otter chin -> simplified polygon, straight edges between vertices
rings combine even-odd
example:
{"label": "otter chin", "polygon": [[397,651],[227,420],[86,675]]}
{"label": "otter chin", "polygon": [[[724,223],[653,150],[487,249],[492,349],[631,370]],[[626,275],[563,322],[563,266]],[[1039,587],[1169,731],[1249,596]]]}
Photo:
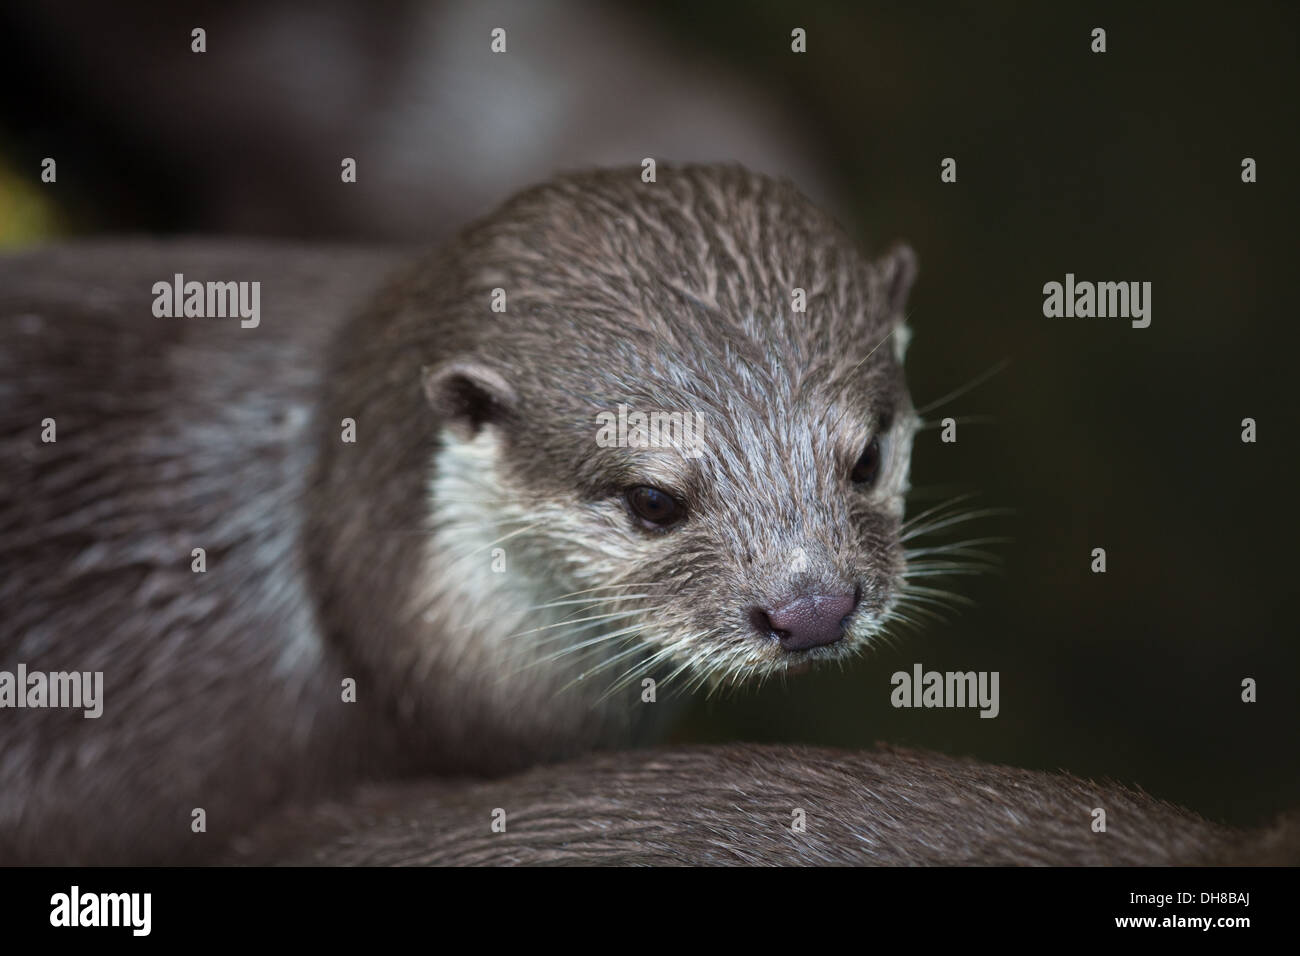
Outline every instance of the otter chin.
{"label": "otter chin", "polygon": [[[6,398],[5,459],[16,464],[1,507],[0,652],[36,671],[104,671],[103,719],[27,710],[0,725],[0,857],[12,862],[155,862],[201,859],[267,808],[372,778],[412,773],[493,774],[654,736],[674,711],[664,698],[709,693],[861,654],[928,598],[908,577],[938,567],[904,553],[903,501],[916,416],[903,379],[904,306],[917,267],[905,245],[872,259],[793,186],[730,165],[664,167],[651,184],[635,168],[569,174],[519,194],[434,253],[195,242],[71,244],[0,258],[0,378]],[[153,315],[151,288],[180,274],[196,281],[260,282],[259,323]],[[188,824],[200,807],[221,833],[196,841]],[[43,420],[57,421],[57,443],[38,440]]]}

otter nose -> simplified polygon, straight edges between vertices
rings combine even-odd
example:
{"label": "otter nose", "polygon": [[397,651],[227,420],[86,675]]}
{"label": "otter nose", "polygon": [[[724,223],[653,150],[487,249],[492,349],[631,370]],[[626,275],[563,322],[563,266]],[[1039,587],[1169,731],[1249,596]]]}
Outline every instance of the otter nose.
{"label": "otter nose", "polygon": [[773,609],[755,608],[752,617],[753,625],[763,635],[774,634],[779,638],[782,648],[788,651],[796,651],[833,643],[842,637],[847,619],[856,607],[857,601],[855,594],[815,594],[798,598]]}

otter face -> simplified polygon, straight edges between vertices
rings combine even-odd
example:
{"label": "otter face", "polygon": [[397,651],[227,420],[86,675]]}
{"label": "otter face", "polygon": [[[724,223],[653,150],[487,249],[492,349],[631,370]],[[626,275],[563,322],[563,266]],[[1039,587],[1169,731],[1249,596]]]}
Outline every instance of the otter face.
{"label": "otter face", "polygon": [[829,220],[788,187],[739,171],[711,167],[675,171],[670,182],[638,188],[610,177],[584,180],[581,192],[565,181],[528,196],[481,238],[466,296],[505,289],[511,305],[496,319],[476,315],[475,349],[430,368],[425,388],[446,429],[439,470],[444,514],[467,499],[492,530],[475,535],[476,547],[500,546],[519,572],[494,583],[513,633],[500,639],[524,659],[613,694],[651,675],[678,688],[720,688],[863,652],[891,623],[906,593],[902,517],[916,417],[902,377],[903,309],[916,266],[903,246],[869,264]]}
{"label": "otter face", "polygon": [[606,476],[607,497],[593,501],[605,527],[604,538],[616,537],[629,580],[650,583],[644,603],[658,608],[638,635],[655,649],[646,660],[667,665],[670,675],[700,685],[738,683],[820,660],[836,660],[863,650],[886,625],[898,599],[904,566],[900,529],[915,418],[898,395],[850,404],[814,390],[801,401],[748,412],[704,413],[698,457],[639,448],[601,457],[592,467]]}

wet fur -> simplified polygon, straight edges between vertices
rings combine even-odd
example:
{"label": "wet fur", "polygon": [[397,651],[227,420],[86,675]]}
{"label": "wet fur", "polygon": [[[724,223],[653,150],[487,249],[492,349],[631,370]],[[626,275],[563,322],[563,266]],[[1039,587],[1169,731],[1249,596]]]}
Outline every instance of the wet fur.
{"label": "wet fur", "polygon": [[[537,758],[635,739],[642,725],[663,722],[665,706],[642,704],[640,679],[654,675],[671,690],[756,679],[785,669],[788,656],[753,633],[747,614],[754,605],[844,581],[862,582],[866,594],[852,640],[800,656],[802,661],[859,653],[886,620],[903,570],[899,530],[913,420],[893,348],[879,348],[899,322],[914,266],[906,249],[871,265],[837,226],[789,187],[735,167],[686,167],[647,185],[630,169],[562,178],[518,196],[443,253],[415,265],[350,330],[325,395],[326,423],[353,416],[367,430],[366,452],[325,440],[309,542],[326,621],[342,633],[375,633],[357,648],[370,676],[448,771],[498,772]],[[597,415],[623,402],[635,408],[701,411],[707,452],[696,462],[663,451],[597,447]],[[621,491],[635,483],[661,484],[682,494],[692,516],[671,534],[650,534],[630,520]],[[865,495],[849,485],[848,473],[883,411],[894,412],[891,450],[880,489]],[[810,292],[806,315],[789,315],[790,295],[797,285]],[[504,549],[508,571],[493,577],[491,548]],[[506,313],[488,308],[496,287],[509,296]],[[407,529],[408,536],[383,539],[374,528]],[[799,551],[808,567],[790,570]]]}
{"label": "wet fur", "polygon": [[[386,736],[375,718],[338,707],[340,677],[351,670],[339,650],[320,642],[299,531],[312,457],[310,431],[327,337],[400,260],[383,252],[301,250],[269,243],[236,246],[217,243],[120,241],[71,244],[0,258],[0,434],[5,470],[0,523],[0,668],[104,671],[104,716],[87,721],[79,711],[7,709],[0,713],[0,862],[132,862],[205,856],[256,808],[319,789],[324,779],[355,774],[365,753],[384,753]],[[260,279],[275,312],[256,332],[219,320],[153,320],[151,284],[178,271],[193,277]],[[191,834],[190,813],[197,806],[208,811],[209,834]],[[191,572],[191,548],[207,550],[207,573]],[[40,421],[55,418],[58,442],[40,442]]]}
{"label": "wet fur", "polygon": [[[60,710],[0,714],[0,862],[127,863],[206,859],[269,808],[374,777],[417,773],[496,774],[649,735],[671,715],[666,704],[647,705],[615,667],[575,684],[625,643],[553,659],[539,635],[583,607],[550,604],[570,592],[604,586],[613,600],[595,609],[634,612],[652,672],[676,686],[716,685],[781,671],[785,659],[742,626],[743,609],[772,595],[846,579],[863,583],[867,608],[844,646],[809,657],[858,652],[885,622],[903,567],[899,527],[912,420],[894,348],[875,349],[899,323],[914,264],[902,248],[875,264],[791,187],[732,167],[687,167],[644,185],[635,169],[569,176],[525,193],[433,255],[188,242],[69,244],[0,258],[0,439],[7,471],[0,506],[0,663],[46,670],[104,670],[105,713],[98,721]],[[697,463],[594,447],[594,413],[619,404],[702,410],[710,453]],[[151,285],[178,272],[199,280],[261,280],[263,317],[255,331],[222,320],[153,318]],[[629,522],[617,490],[637,476],[673,483],[691,501],[693,521],[675,534],[652,538]],[[860,495],[844,477],[884,409],[895,412],[890,458],[880,490]],[[502,587],[486,592],[485,506],[508,534],[525,517],[537,526],[512,538]],[[436,472],[476,452],[492,474],[486,489]],[[489,312],[489,292],[499,285],[510,295],[507,314]],[[794,286],[809,290],[807,315],[788,314]],[[57,419],[58,443],[38,440],[44,417]],[[341,419],[357,420],[358,443],[340,442]],[[193,547],[207,548],[207,573],[189,570]],[[357,680],[357,704],[340,702],[342,679]],[[190,832],[192,809],[207,811],[207,833]]]}

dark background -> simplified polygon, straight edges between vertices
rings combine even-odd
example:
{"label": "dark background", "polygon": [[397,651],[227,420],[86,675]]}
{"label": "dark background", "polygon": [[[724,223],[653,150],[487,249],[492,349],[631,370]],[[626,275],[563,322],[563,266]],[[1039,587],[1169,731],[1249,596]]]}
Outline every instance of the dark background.
{"label": "dark background", "polygon": [[[1016,510],[969,526],[969,535],[1007,535],[1001,576],[951,582],[976,604],[841,673],[829,670],[724,700],[700,701],[679,740],[773,740],[858,746],[884,740],[1131,783],[1220,819],[1247,824],[1300,802],[1300,649],[1294,617],[1296,280],[1297,14],[1285,5],[1118,6],[990,3],[953,5],[677,1],[626,6],[651,74],[678,87],[619,97],[631,133],[594,121],[538,131],[564,147],[532,154],[522,132],[500,145],[522,156],[511,189],[575,162],[722,158],[726,134],[695,154],[691,129],[673,120],[724,77],[735,92],[717,125],[751,123],[731,155],[787,169],[873,249],[901,236],[917,249],[922,271],[912,297],[909,375],[917,405],[926,405],[1008,358],[1008,368],[931,414],[992,420],[961,424],[957,445],[941,445],[936,429],[919,436],[912,471],[920,508],[952,492],[977,491],[976,504]],[[230,59],[231,37],[268,36],[254,8],[238,4],[81,5],[10,5],[0,16],[0,240],[12,245],[71,235],[134,232],[264,235],[331,240],[438,240],[487,201],[458,185],[495,186],[456,150],[472,117],[446,121],[436,110],[403,114],[409,149],[424,137],[440,159],[414,180],[384,174],[379,104],[441,49],[426,38],[459,29],[452,4],[265,4],[288,23],[260,68]],[[1002,714],[993,721],[969,711],[891,709],[889,675],[920,660],[928,670],[999,670]],[[1044,318],[1042,286],[1073,272],[1079,280],[1152,282],[1152,325],[1140,331],[1122,319]],[[583,4],[556,5],[549,27],[563,36],[604,28]],[[361,181],[353,194],[337,189],[339,155],[359,155]],[[636,142],[638,111],[685,139]],[[209,62],[188,53],[189,25],[209,26]],[[610,84],[617,83],[624,33],[605,41]],[[39,160],[60,157],[58,187],[39,185]],[[408,29],[429,8],[446,12],[447,28]],[[808,30],[808,54],[789,52],[792,27]],[[1089,573],[1091,548],[1106,548],[1108,573]],[[1240,681],[1258,679],[1259,703],[1242,704]],[[958,183],[940,183],[940,160],[957,159]],[[1090,30],[1106,28],[1108,53],[1090,53]],[[1241,159],[1256,158],[1259,182],[1241,183]],[[1240,420],[1257,419],[1258,443],[1242,444]],[[510,32],[511,55],[526,56],[529,33]],[[203,70],[230,70],[216,92]],[[339,66],[340,49],[351,49],[361,68]],[[269,82],[259,68],[302,83]]]}

